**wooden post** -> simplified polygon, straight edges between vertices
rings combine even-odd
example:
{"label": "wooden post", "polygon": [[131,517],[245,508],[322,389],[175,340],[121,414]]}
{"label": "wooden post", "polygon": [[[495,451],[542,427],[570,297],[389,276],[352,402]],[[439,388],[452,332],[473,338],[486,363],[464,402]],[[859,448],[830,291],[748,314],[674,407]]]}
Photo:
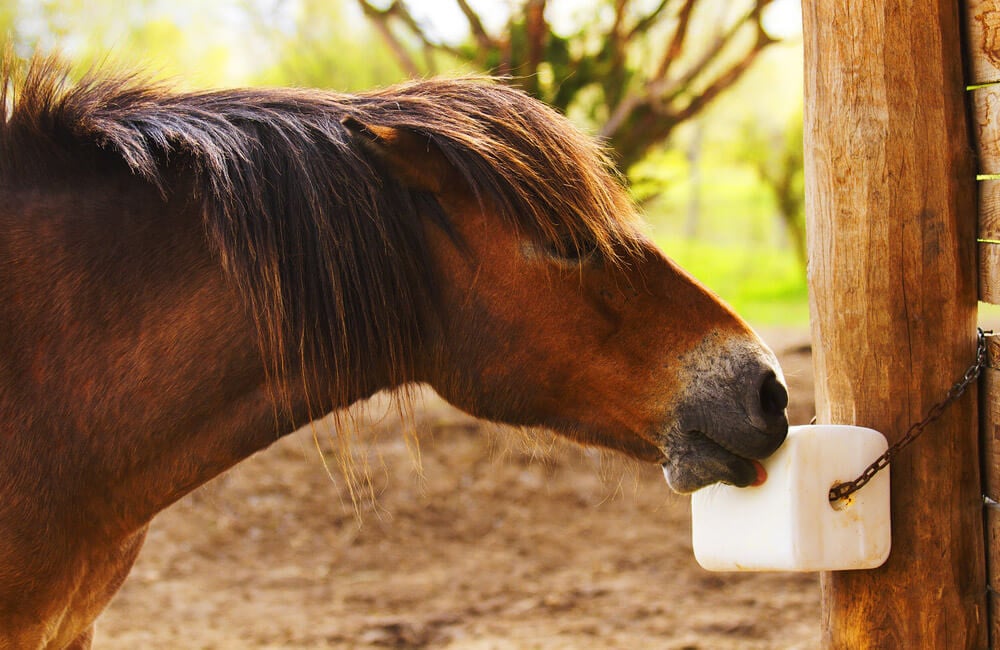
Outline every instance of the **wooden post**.
{"label": "wooden post", "polygon": [[[985,511],[986,570],[987,582],[995,589],[1000,583],[1000,515],[1000,460],[1000,368],[1000,335],[988,336],[989,366],[983,370],[981,413],[981,451],[983,474],[983,492],[989,499]],[[990,647],[995,648],[1000,647],[1000,599],[992,591],[987,597]]]}
{"label": "wooden post", "polygon": [[[975,357],[977,304],[975,172],[966,121],[958,3],[926,0],[901,3],[884,0],[804,0],[803,5],[806,80],[805,145],[811,314],[818,421],[867,425],[885,433],[891,443],[940,400]],[[886,565],[875,570],[823,574],[823,640],[827,648],[985,648],[987,643],[982,512],[977,449],[976,396],[974,387],[892,463],[892,553]]]}

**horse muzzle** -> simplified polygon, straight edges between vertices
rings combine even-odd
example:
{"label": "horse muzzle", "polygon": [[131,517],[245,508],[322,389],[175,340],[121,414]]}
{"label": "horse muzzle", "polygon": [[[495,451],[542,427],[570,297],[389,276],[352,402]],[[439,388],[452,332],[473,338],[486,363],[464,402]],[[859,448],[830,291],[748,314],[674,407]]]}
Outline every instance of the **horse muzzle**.
{"label": "horse muzzle", "polygon": [[771,455],[784,442],[788,429],[786,411],[788,396],[780,368],[772,352],[759,340],[738,339],[718,341],[719,336],[712,336],[685,357],[682,375],[686,380],[686,384],[660,437],[660,446],[666,458],[663,469],[670,487],[677,492],[688,493],[718,481],[741,487],[759,483],[763,470],[758,461]]}

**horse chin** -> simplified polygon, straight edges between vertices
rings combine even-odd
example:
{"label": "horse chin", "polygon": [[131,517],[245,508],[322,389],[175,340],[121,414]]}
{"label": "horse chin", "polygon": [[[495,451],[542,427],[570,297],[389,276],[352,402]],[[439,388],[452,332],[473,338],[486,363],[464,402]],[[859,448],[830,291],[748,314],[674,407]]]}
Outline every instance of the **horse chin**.
{"label": "horse chin", "polygon": [[679,493],[689,493],[711,484],[721,482],[740,487],[745,487],[759,483],[761,479],[759,471],[760,465],[757,461],[739,455],[725,448],[701,431],[695,430],[668,436],[663,452],[667,459],[662,465],[664,474],[670,488]]}

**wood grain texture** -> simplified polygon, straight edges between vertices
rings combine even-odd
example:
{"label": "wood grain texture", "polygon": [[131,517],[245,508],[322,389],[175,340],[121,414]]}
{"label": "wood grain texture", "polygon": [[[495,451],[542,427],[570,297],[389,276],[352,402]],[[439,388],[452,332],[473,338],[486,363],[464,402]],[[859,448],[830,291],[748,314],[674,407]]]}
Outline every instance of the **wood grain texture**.
{"label": "wood grain texture", "polygon": [[[987,571],[988,581],[995,589],[1000,586],[1000,533],[1000,511],[995,507],[988,507],[985,512],[986,540],[988,550],[987,563]],[[992,590],[988,595],[988,624],[990,648],[997,648],[1000,644],[1000,595]]]}
{"label": "wood grain texture", "polygon": [[992,304],[1000,304],[1000,244],[984,243],[978,243],[979,300]]}
{"label": "wood grain texture", "polygon": [[[980,452],[982,464],[983,493],[995,502],[1000,502],[1000,334],[987,337],[989,366],[983,370],[981,377],[980,426]],[[986,568],[987,582],[995,591],[1000,591],[1000,503],[986,506],[985,513]],[[1000,594],[988,593],[990,647],[1000,647]]]}
{"label": "wood grain texture", "polygon": [[979,219],[978,234],[979,238],[1000,242],[1000,180],[985,180],[978,183],[979,193]]}
{"label": "wood grain texture", "polygon": [[978,245],[979,300],[993,304],[1000,304],[1000,180],[979,181],[978,237],[982,240]]}
{"label": "wood grain texture", "polygon": [[975,117],[972,125],[978,159],[977,174],[1000,174],[1000,85],[977,88],[971,91]]}
{"label": "wood grain texture", "polygon": [[[875,428],[894,441],[946,393],[974,357],[976,341],[976,205],[975,170],[966,122],[958,3],[918,0],[902,5],[884,0],[806,0],[803,5],[806,74],[805,155],[811,318],[819,422],[852,423]],[[823,573],[823,640],[827,648],[985,648],[987,641],[983,528],[978,459],[976,391],[972,389],[894,461],[892,471],[893,550],[887,563],[876,570]]]}
{"label": "wood grain texture", "polygon": [[[983,473],[983,494],[1000,503],[1000,333],[987,336],[989,365],[982,373],[981,378],[982,399],[980,412],[981,454]],[[1000,581],[993,586],[1000,588]],[[1000,553],[1000,546],[995,549]]]}
{"label": "wood grain texture", "polygon": [[966,31],[967,37],[966,46],[969,64],[968,85],[1000,81],[1000,0],[966,0]]}

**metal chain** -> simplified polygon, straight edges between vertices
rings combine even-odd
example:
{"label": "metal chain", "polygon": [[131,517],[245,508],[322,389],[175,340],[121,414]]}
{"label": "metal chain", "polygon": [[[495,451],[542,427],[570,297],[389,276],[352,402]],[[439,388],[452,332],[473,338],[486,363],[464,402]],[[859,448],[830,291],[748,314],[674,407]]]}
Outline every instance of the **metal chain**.
{"label": "metal chain", "polygon": [[927,426],[940,417],[947,407],[962,396],[970,384],[976,380],[988,362],[987,353],[986,332],[979,328],[976,360],[966,371],[962,379],[952,386],[943,400],[932,406],[922,420],[911,425],[904,435],[873,462],[854,480],[836,484],[829,490],[829,501],[832,503],[849,496],[864,486],[880,471],[885,468],[898,453],[920,435]]}

